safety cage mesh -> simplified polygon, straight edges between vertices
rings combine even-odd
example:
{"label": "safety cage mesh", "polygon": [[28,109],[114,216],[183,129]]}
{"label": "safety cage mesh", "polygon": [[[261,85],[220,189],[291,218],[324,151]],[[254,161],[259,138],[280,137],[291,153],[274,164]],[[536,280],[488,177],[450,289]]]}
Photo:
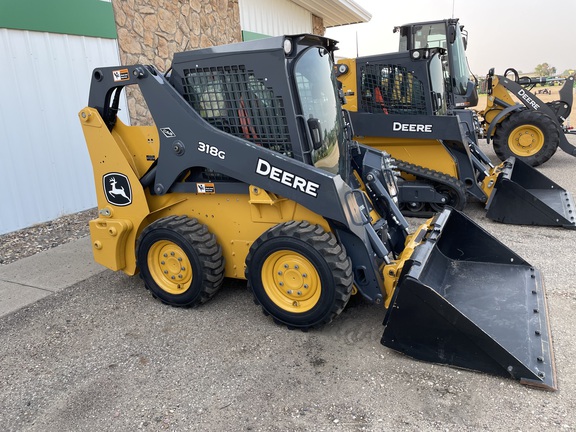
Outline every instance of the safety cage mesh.
{"label": "safety cage mesh", "polygon": [[366,64],[361,67],[361,91],[360,106],[362,111],[378,114],[405,114],[414,115],[427,113],[423,83],[416,77],[414,73],[399,65],[385,64]]}
{"label": "safety cage mesh", "polygon": [[236,66],[184,69],[183,78],[184,97],[203,118],[214,126],[230,134],[243,138],[261,146],[292,157],[292,149],[287,122],[287,118],[282,98],[275,96],[271,88],[267,87],[263,81],[255,77],[254,73],[243,66]]}

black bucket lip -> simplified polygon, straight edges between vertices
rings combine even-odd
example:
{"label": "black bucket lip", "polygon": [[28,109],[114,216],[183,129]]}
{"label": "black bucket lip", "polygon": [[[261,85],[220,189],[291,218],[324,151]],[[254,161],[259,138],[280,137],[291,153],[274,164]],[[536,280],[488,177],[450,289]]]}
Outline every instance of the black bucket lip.
{"label": "black bucket lip", "polygon": [[[526,298],[526,304],[531,304],[520,317],[528,316],[525,327],[519,325],[520,332],[527,336],[525,348],[517,352],[510,343],[508,348],[502,345],[503,339],[494,333],[494,328],[481,328],[482,321],[475,320],[461,311],[467,308],[458,307],[436,290],[422,282],[422,277],[431,263],[431,254],[439,254],[450,260],[438,246],[443,234],[443,229],[450,217],[462,217],[477,226],[479,232],[490,237],[516,256],[517,255],[466,216],[460,212],[451,209],[446,210],[433,221],[433,227],[426,241],[417,246],[411,258],[405,263],[403,271],[384,320],[385,330],[382,339],[382,344],[415,358],[440,364],[446,364],[459,368],[494,374],[519,380],[523,384],[551,391],[557,390],[557,381],[552,339],[544,282],[540,272],[521,258],[515,263],[497,263],[502,266],[513,266],[515,273],[526,275],[525,287],[530,290],[527,295],[536,295],[533,300]],[[465,337],[469,346],[482,353],[492,364],[490,371],[463,364],[455,364],[427,357],[429,353],[421,354],[418,348],[408,346],[400,341],[391,341],[397,333],[403,334],[404,329],[389,329],[395,326],[394,319],[406,305],[405,296],[401,300],[402,305],[398,308],[398,299],[403,289],[410,289],[410,284],[417,284],[423,288],[415,293],[423,292],[422,304],[434,311],[435,319],[443,320],[447,323],[457,314],[462,326],[468,333],[459,331],[458,337]],[[462,260],[462,263],[479,264],[487,268],[490,264],[484,261],[478,262]],[[435,310],[428,302],[439,303],[443,306]],[[532,307],[539,315],[530,315]],[[523,360],[517,357],[515,352],[527,358]],[[416,326],[414,331],[421,333],[421,329]],[[468,338],[466,334],[474,335]]]}

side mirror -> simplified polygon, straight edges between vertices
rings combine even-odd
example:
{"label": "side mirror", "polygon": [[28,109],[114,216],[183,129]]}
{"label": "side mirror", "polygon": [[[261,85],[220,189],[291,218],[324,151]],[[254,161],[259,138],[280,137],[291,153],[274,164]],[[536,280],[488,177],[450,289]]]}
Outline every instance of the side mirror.
{"label": "side mirror", "polygon": [[456,29],[454,25],[449,25],[447,30],[448,32],[447,36],[449,44],[453,44],[455,42],[456,38]]}
{"label": "side mirror", "polygon": [[343,85],[341,81],[337,81],[338,87],[338,95],[341,105],[346,105],[347,103],[347,102],[344,91],[343,90]]}
{"label": "side mirror", "polygon": [[468,34],[467,30],[464,29],[464,26],[460,26],[460,30],[462,35],[462,40],[465,52],[467,50]]}
{"label": "side mirror", "polygon": [[443,105],[443,98],[441,93],[436,92],[432,91],[431,94],[432,98],[432,107],[434,112],[437,113],[439,112]]}
{"label": "side mirror", "polygon": [[321,127],[320,120],[317,118],[310,117],[307,121],[308,126],[312,140],[313,149],[316,150],[321,149],[323,140]]}

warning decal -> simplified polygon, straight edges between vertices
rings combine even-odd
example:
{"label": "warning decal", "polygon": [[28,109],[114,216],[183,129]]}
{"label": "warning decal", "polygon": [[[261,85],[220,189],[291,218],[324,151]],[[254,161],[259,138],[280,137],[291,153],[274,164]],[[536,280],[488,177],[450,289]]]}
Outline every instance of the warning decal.
{"label": "warning decal", "polygon": [[197,183],[197,193],[200,194],[214,194],[215,192],[215,187],[213,183]]}
{"label": "warning decal", "polygon": [[125,81],[130,79],[128,69],[123,69],[119,70],[115,70],[111,73],[113,73],[113,78],[115,82],[121,81]]}

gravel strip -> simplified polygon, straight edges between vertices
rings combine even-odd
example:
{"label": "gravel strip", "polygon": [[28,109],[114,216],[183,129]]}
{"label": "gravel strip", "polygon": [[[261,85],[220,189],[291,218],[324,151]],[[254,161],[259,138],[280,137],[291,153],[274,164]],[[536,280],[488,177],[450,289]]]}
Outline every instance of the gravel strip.
{"label": "gravel strip", "polygon": [[89,235],[88,221],[97,217],[97,208],[87,210],[61,217],[57,219],[9,233],[0,236],[0,265],[6,265],[18,260]]}

